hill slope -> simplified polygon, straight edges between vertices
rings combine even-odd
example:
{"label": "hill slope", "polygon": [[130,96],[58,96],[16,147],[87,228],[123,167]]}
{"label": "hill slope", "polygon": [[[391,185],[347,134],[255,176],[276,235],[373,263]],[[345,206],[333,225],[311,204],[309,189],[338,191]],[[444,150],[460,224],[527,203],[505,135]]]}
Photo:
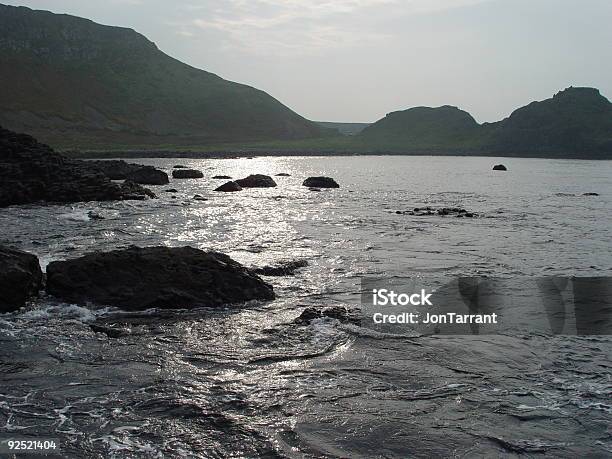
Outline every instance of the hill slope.
{"label": "hill slope", "polygon": [[271,139],[298,139],[321,136],[325,132],[320,126],[301,117],[264,92],[247,86],[227,81],[213,74],[189,66],[169,57],[143,36],[130,29],[100,25],[85,19],[26,8],[0,5],[0,80],[3,86],[0,96],[0,124],[11,129],[31,133],[45,142],[66,147],[78,146],[93,147],[107,144],[132,145],[186,144]]}
{"label": "hill slope", "polygon": [[578,88],[570,87],[543,101],[531,103],[514,111],[509,117],[499,122],[480,125],[467,113],[454,107],[446,106],[435,108],[419,107],[392,113],[363,130],[356,138],[367,148],[411,153],[470,154],[501,154],[509,156],[532,156],[590,158],[612,158],[612,104],[594,88]]}

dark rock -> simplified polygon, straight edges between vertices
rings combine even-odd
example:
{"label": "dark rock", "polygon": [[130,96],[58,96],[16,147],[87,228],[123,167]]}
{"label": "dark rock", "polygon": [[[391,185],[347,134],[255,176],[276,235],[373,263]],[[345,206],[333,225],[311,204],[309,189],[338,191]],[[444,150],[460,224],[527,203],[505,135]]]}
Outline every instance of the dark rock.
{"label": "dark rock", "polygon": [[92,220],[101,220],[105,218],[98,213],[94,211],[88,211],[88,217]]}
{"label": "dark rock", "polygon": [[50,147],[39,143],[32,137],[24,134],[19,134],[0,128],[0,207],[18,204],[27,204],[41,201],[58,202],[105,201],[125,199],[141,199],[140,194],[137,198],[132,192],[126,193],[124,189],[110,180],[107,176],[88,161],[70,160],[54,152]]}
{"label": "dark rock", "polygon": [[125,180],[120,186],[120,188],[124,197],[123,199],[132,200],[143,200],[147,198],[156,198],[156,195],[150,190],[140,185],[129,180]]}
{"label": "dark rock", "polygon": [[315,192],[319,192],[323,191],[319,188],[311,187],[310,186],[309,191]]}
{"label": "dark rock", "polygon": [[8,312],[16,310],[24,306],[27,299],[37,294],[41,286],[42,280],[42,273],[38,259],[35,255],[25,252],[0,246],[0,313]]}
{"label": "dark rock", "polygon": [[278,176],[288,177],[291,175],[287,173],[279,173],[275,175]]}
{"label": "dark rock", "polygon": [[345,307],[339,306],[331,307],[321,309],[317,309],[313,307],[309,307],[304,310],[299,317],[294,320],[294,323],[304,325],[309,324],[312,320],[324,318],[328,318],[335,319],[343,323],[360,324],[360,318]]}
{"label": "dark rock", "polygon": [[403,211],[395,211],[396,214],[408,215],[417,216],[430,216],[434,215],[441,216],[453,216],[462,218],[465,217],[477,217],[478,215],[474,213],[469,212],[465,209],[457,207],[445,207],[436,209],[427,205],[426,207],[416,207],[411,210]]}
{"label": "dark rock", "polygon": [[90,324],[90,328],[93,332],[98,333],[104,333],[107,337],[116,339],[130,334],[130,330],[125,328],[121,328],[109,326],[102,325]]}
{"label": "dark rock", "polygon": [[588,193],[583,193],[583,196],[599,196],[599,194],[594,192],[586,192]]}
{"label": "dark rock", "polygon": [[220,186],[213,191],[226,192],[230,192],[241,191],[242,187],[235,182],[233,181],[229,181]]}
{"label": "dark rock", "polygon": [[253,174],[245,178],[234,181],[240,186],[244,188],[249,188],[256,187],[254,188],[265,187],[276,187],[277,185],[271,177],[266,175],[260,174]]}
{"label": "dark rock", "polygon": [[303,182],[303,186],[309,187],[320,188],[339,188],[339,184],[332,178],[328,177],[309,177]]}
{"label": "dark rock", "polygon": [[231,180],[232,178],[232,177],[225,175],[216,175],[211,178],[216,179],[222,179]]}
{"label": "dark rock", "polygon": [[130,180],[138,184],[151,185],[163,185],[169,183],[169,179],[166,173],[151,166],[147,166],[138,164],[128,163],[122,160],[95,160],[86,162],[99,170],[113,180]]}
{"label": "dark rock", "polygon": [[226,255],[216,252],[206,252],[190,247],[171,248],[162,246],[143,248],[135,247],[103,253],[92,253],[76,259],[51,262],[47,269],[47,291],[60,299],[79,304],[91,303],[116,306],[128,310],[141,310],[151,308],[189,308],[199,306],[213,307],[234,303],[241,303],[251,300],[274,300],[274,290],[251,270],[246,268]]}
{"label": "dark rock", "polygon": [[178,170],[173,170],[172,173],[173,178],[178,179],[192,179],[203,178],[204,175],[201,171],[193,169],[176,169]]}
{"label": "dark rock", "polygon": [[194,201],[195,200],[202,201],[206,201],[209,199],[199,194],[197,194],[193,196]]}
{"label": "dark rock", "polygon": [[166,192],[173,193],[177,193],[178,191],[177,189],[171,188],[169,189],[163,190]]}
{"label": "dark rock", "polygon": [[507,170],[506,166],[502,164],[498,164],[493,166],[492,170],[502,171],[506,171]]}
{"label": "dark rock", "polygon": [[174,165],[173,168],[176,169],[187,169],[187,166],[181,165]]}
{"label": "dark rock", "polygon": [[292,261],[281,263],[275,266],[266,266],[259,268],[254,269],[255,274],[270,276],[289,276],[294,274],[296,270],[307,266],[308,262],[305,260],[299,260],[295,261]]}

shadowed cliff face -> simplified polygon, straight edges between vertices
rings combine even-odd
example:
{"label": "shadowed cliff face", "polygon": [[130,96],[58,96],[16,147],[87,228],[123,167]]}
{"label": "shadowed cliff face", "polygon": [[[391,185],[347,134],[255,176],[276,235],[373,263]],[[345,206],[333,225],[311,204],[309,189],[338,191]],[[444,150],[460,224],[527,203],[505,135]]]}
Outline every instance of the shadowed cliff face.
{"label": "shadowed cliff face", "polygon": [[358,138],[368,145],[386,149],[410,152],[456,153],[476,154],[493,153],[509,156],[521,156],[525,155],[559,157],[610,158],[612,154],[612,104],[594,88],[576,88],[570,87],[543,101],[533,102],[516,110],[507,118],[498,122],[479,125],[468,113],[454,107],[446,106],[436,108],[420,107],[392,113],[362,131]]}
{"label": "shadowed cliff face", "polygon": [[88,20],[66,15],[0,5],[0,78],[4,85],[0,100],[0,123],[12,129],[29,132],[50,144],[65,146],[94,146],[98,143],[139,144],[205,143],[265,139],[289,139],[319,136],[324,132],[320,127],[298,115],[264,92],[247,86],[227,81],[213,74],[186,65],[162,53],[152,42],[130,29],[100,25]]}

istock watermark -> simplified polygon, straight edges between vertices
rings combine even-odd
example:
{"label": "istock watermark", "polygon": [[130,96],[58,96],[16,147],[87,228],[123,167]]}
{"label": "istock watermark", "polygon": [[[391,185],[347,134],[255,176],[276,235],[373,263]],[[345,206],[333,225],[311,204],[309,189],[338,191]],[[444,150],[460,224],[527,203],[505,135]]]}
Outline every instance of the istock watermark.
{"label": "istock watermark", "polygon": [[612,277],[526,277],[504,278],[467,277],[449,278],[394,278],[362,278],[362,325],[381,331],[396,333],[442,334],[470,334],[525,333],[535,332],[549,334],[590,335],[607,335],[612,333]]}

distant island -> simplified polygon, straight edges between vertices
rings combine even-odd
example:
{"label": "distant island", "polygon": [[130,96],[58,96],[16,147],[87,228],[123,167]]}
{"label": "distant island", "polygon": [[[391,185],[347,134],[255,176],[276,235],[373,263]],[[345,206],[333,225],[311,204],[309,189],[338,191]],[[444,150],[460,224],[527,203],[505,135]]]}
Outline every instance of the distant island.
{"label": "distant island", "polygon": [[455,107],[417,107],[391,113],[373,124],[361,123],[315,122],[305,119],[263,91],[225,80],[214,74],[191,67],[161,52],[155,44],[131,29],[100,25],[86,19],[20,7],[0,5],[0,76],[3,86],[0,96],[0,126],[35,136],[39,140],[74,157],[204,156],[308,154],[392,154],[517,156],[563,158],[612,159],[612,104],[595,88],[570,87],[543,101],[531,103],[514,111],[508,118],[497,122],[480,124],[468,113]]}

